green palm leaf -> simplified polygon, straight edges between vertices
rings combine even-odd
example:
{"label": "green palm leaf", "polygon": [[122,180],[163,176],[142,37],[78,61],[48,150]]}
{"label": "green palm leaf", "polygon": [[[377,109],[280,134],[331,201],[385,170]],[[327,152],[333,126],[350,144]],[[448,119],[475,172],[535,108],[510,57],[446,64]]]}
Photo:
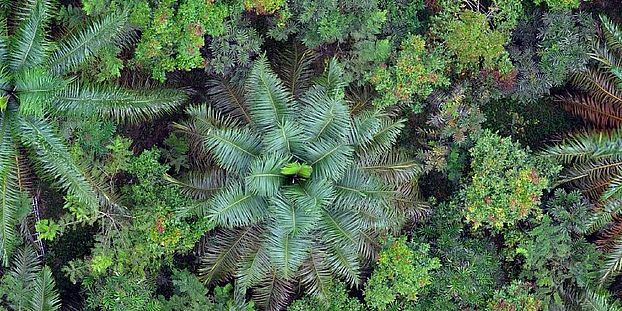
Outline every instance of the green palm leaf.
{"label": "green palm leaf", "polygon": [[57,135],[55,130],[44,120],[39,120],[27,117],[19,117],[20,137],[22,142],[36,153],[38,162],[41,164],[43,170],[65,190],[76,197],[89,208],[97,208],[99,201],[93,188],[87,181],[82,170],[77,166],[71,157],[61,138]]}
{"label": "green palm leaf", "polygon": [[344,76],[342,67],[337,62],[336,58],[332,58],[329,62],[327,67],[322,75],[316,79],[317,85],[323,87],[326,93],[329,97],[334,98],[344,98],[344,90],[347,85],[346,80],[342,77]]}
{"label": "green palm leaf", "polygon": [[283,120],[291,119],[293,112],[291,105],[292,99],[290,94],[288,94],[283,84],[271,70],[265,57],[256,60],[246,84],[247,95],[246,97],[250,107],[250,112],[253,120],[260,131],[265,131],[273,128],[278,124],[282,124]]}
{"label": "green palm leaf", "polygon": [[249,174],[245,178],[247,191],[262,196],[271,197],[276,195],[285,179],[285,177],[280,172],[282,167],[290,161],[290,158],[278,153],[269,153],[255,159],[250,166]]}
{"label": "green palm leaf", "polygon": [[114,45],[121,45],[130,40],[129,36],[123,34],[127,18],[124,14],[107,14],[99,19],[93,21],[83,29],[79,31],[71,33],[68,37],[59,42],[57,48],[48,59],[48,65],[51,71],[57,74],[65,74],[77,68],[97,54],[103,48]]}
{"label": "green palm leaf", "polygon": [[31,68],[36,66],[42,64],[50,49],[50,44],[47,40],[45,30],[53,14],[52,1],[48,0],[25,0],[21,6],[22,11],[16,14],[19,22],[11,43],[9,59],[8,63],[12,70],[18,70],[24,68]]}
{"label": "green palm leaf", "polygon": [[331,98],[322,90],[313,88],[300,99],[306,105],[301,115],[300,122],[312,140],[336,140],[341,142],[345,141],[347,136],[350,132],[350,118],[348,109],[342,99]]}
{"label": "green palm leaf", "polygon": [[206,206],[198,207],[199,215],[204,215],[213,220],[216,224],[226,228],[231,228],[248,225],[257,222],[267,216],[267,204],[262,197],[256,195],[251,193],[245,193],[241,185],[235,182],[212,198]]}
{"label": "green palm leaf", "polygon": [[360,273],[361,268],[357,252],[354,247],[343,247],[334,243],[328,247],[326,260],[328,265],[333,272],[333,273],[342,278],[352,286],[358,286],[361,284]]}
{"label": "green palm leaf", "polygon": [[45,266],[37,275],[32,284],[32,298],[28,310],[35,311],[54,311],[60,309],[60,298],[54,287],[54,279],[51,271],[49,267]]}
{"label": "green palm leaf", "polygon": [[266,150],[273,152],[279,152],[288,155],[299,153],[303,150],[303,146],[308,139],[308,138],[303,129],[299,124],[285,119],[282,123],[278,124],[273,128],[264,132],[264,143]]}
{"label": "green palm leaf", "polygon": [[81,117],[95,115],[99,116],[103,119],[112,119],[116,121],[134,123],[159,117],[174,110],[178,106],[186,100],[186,95],[179,91],[169,90],[146,90],[138,91],[125,89],[115,86],[92,85],[76,82],[65,88],[54,97],[54,101],[56,112],[66,115]]}
{"label": "green palm leaf", "polygon": [[336,180],[340,178],[352,161],[353,148],[340,142],[322,141],[318,141],[306,145],[305,152],[302,156],[305,161],[313,168],[312,178]]}
{"label": "green palm leaf", "polygon": [[16,160],[17,154],[11,132],[11,120],[8,115],[9,111],[1,114],[0,125],[0,215],[0,249],[3,266],[8,266],[9,259],[18,241],[18,236],[15,229],[18,221],[16,216],[18,213],[19,195],[18,176],[16,176],[17,166]]}
{"label": "green palm leaf", "polygon": [[204,138],[205,149],[209,150],[220,166],[239,174],[247,172],[253,160],[260,154],[261,148],[261,140],[257,135],[247,128],[226,128],[224,129],[213,129],[208,132],[208,136]]}
{"label": "green palm leaf", "polygon": [[238,119],[245,124],[253,123],[252,121],[247,103],[245,98],[243,95],[244,88],[238,84],[225,77],[222,77],[218,79],[209,80],[207,84],[208,90],[209,90],[207,94],[210,99],[210,103],[227,115]]}
{"label": "green palm leaf", "polygon": [[329,285],[332,279],[331,272],[327,265],[326,256],[325,251],[317,246],[313,246],[314,251],[310,253],[308,259],[302,264],[299,275],[301,283],[304,287],[308,289],[309,293],[319,295],[325,297],[329,289]]}

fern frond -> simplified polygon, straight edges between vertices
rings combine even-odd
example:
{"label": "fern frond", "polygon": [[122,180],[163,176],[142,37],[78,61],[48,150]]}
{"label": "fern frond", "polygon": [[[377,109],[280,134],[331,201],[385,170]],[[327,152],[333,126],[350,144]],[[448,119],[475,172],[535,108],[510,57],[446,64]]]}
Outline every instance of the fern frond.
{"label": "fern frond", "polygon": [[212,104],[221,111],[227,115],[238,119],[245,124],[250,124],[252,121],[247,103],[243,93],[244,91],[244,87],[232,81],[226,77],[220,77],[222,78],[209,80],[207,84],[208,91],[207,95],[209,96],[210,102]]}
{"label": "fern frond", "polygon": [[314,51],[298,44],[294,44],[289,48],[277,51],[274,63],[275,63],[275,70],[284,83],[285,87],[290,91],[288,92],[296,97],[299,97],[302,93],[302,91],[308,87],[314,73],[312,65],[316,58]]}
{"label": "fern frond", "polygon": [[123,32],[128,18],[125,14],[113,13],[92,21],[83,29],[78,31],[72,32],[69,36],[58,43],[58,47],[48,59],[48,65],[51,71],[56,74],[64,74],[76,69],[82,64],[91,59],[92,57],[97,56],[99,51],[108,46],[122,46],[130,41],[131,37]]}
{"label": "fern frond", "polygon": [[95,209],[100,204],[93,188],[87,181],[83,172],[73,160],[70,155],[62,139],[56,133],[53,127],[45,121],[23,116],[19,118],[20,137],[25,146],[30,148],[36,153],[38,162],[41,164],[43,170],[66,191],[75,196],[88,207]]}
{"label": "fern frond", "polygon": [[19,23],[12,38],[9,58],[8,63],[12,70],[17,71],[26,68],[32,68],[42,64],[49,52],[51,45],[46,36],[46,29],[53,15],[54,11],[51,0],[26,0],[21,7],[23,9],[16,15]]}
{"label": "fern frond", "polygon": [[104,119],[112,119],[118,122],[135,123],[160,117],[171,112],[184,102],[187,98],[185,94],[179,91],[162,89],[155,90],[144,90],[138,91],[125,89],[115,86],[90,85],[75,82],[63,89],[54,99],[56,112],[65,115],[80,117],[96,115]]}
{"label": "fern frond", "polygon": [[270,68],[266,58],[262,57],[255,62],[246,83],[246,89],[247,93],[246,97],[250,107],[250,112],[253,120],[257,128],[263,132],[271,129],[285,120],[291,119],[293,115],[291,95],[287,92],[282,82]]}

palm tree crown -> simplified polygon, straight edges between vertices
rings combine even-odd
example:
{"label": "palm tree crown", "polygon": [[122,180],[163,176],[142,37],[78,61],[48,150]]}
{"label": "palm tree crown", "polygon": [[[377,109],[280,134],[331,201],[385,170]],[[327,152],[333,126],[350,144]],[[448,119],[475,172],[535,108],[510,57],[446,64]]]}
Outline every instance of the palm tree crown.
{"label": "palm tree crown", "polygon": [[377,111],[365,111],[352,116],[345,101],[341,70],[334,59],[314,85],[296,97],[269,67],[266,59],[259,59],[254,65],[245,85],[245,96],[235,99],[239,113],[227,118],[218,112],[204,106],[188,109],[191,120],[176,127],[200,141],[198,147],[206,152],[226,173],[209,175],[218,179],[205,184],[222,186],[210,198],[196,206],[197,213],[211,219],[219,231],[203,258],[200,274],[208,282],[235,277],[239,294],[252,287],[256,301],[268,309],[282,309],[292,291],[294,284],[299,282],[310,291],[321,294],[332,274],[341,277],[353,285],[360,285],[362,268],[375,256],[377,234],[399,229],[408,211],[415,207],[414,184],[420,166],[391,149],[404,122],[392,120],[387,114]]}
{"label": "palm tree crown", "polygon": [[83,116],[96,115],[121,121],[133,122],[156,116],[173,108],[184,100],[184,95],[174,91],[131,91],[115,86],[92,85],[80,79],[79,68],[94,57],[104,47],[125,42],[128,38],[124,33],[126,18],[122,15],[112,15],[93,21],[83,29],[69,34],[58,42],[52,42],[47,32],[55,11],[52,0],[11,1],[12,9],[2,8],[8,17],[0,20],[0,249],[5,266],[18,240],[15,230],[18,211],[28,191],[25,186],[23,172],[20,168],[24,166],[24,149],[35,156],[37,167],[45,176],[59,184],[62,188],[94,210],[105,197],[100,195],[79,166],[72,160],[63,140],[58,134],[53,119],[60,116]]}

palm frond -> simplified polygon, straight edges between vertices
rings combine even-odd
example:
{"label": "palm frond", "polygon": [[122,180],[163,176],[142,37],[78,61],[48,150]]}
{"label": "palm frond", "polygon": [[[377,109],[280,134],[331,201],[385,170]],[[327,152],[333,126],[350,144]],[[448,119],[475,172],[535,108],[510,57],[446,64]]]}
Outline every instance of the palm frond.
{"label": "palm frond", "polygon": [[328,246],[326,259],[329,267],[336,275],[343,278],[346,282],[352,286],[359,286],[361,283],[361,279],[360,272],[361,268],[359,260],[358,253],[354,247],[343,247],[336,244]]}
{"label": "palm frond", "polygon": [[8,277],[5,281],[12,292],[6,294],[11,306],[14,310],[30,310],[30,302],[32,295],[31,291],[33,282],[37,279],[40,271],[39,263],[37,259],[37,255],[33,248],[29,246],[25,246],[18,249],[12,259],[10,272],[8,273]]}
{"label": "palm frond", "polygon": [[622,32],[616,23],[612,22],[606,15],[599,15],[603,27],[606,41],[608,45],[612,48],[622,52]]}
{"label": "palm frond", "polygon": [[7,34],[7,23],[6,18],[4,18],[0,17],[0,68],[4,67],[6,65],[7,61],[6,57],[7,55],[7,50],[9,42],[9,38]]}
{"label": "palm frond", "polygon": [[589,218],[586,222],[586,226],[587,230],[585,233],[590,234],[595,232],[603,228],[608,224],[615,220],[613,219],[620,215],[622,211],[622,198],[617,200],[612,200],[605,202],[604,206],[597,210],[592,213]]}
{"label": "palm frond", "polygon": [[361,148],[365,146],[372,140],[375,133],[377,133],[381,125],[378,111],[368,111],[368,110],[357,114],[353,117],[351,130],[348,136],[348,143],[356,147],[357,148]]}
{"label": "palm frond", "polygon": [[56,290],[53,276],[49,267],[45,266],[38,274],[34,280],[32,286],[32,297],[30,301],[30,310],[35,311],[52,311],[59,310],[61,306],[60,303],[60,296]]}
{"label": "palm frond", "polygon": [[313,167],[312,179],[313,178],[336,180],[340,179],[347,167],[351,164],[353,151],[352,147],[339,142],[321,141],[315,141],[314,143],[306,145],[305,151],[303,155],[301,155],[307,163]]}
{"label": "palm frond", "polygon": [[250,107],[250,113],[255,124],[260,131],[265,131],[274,128],[277,124],[281,124],[284,120],[291,119],[294,112],[292,106],[292,100],[291,96],[287,91],[282,82],[270,68],[266,58],[262,57],[255,62],[246,83],[246,89],[247,93],[246,97]]}
{"label": "palm frond", "polygon": [[319,85],[324,88],[329,97],[336,98],[343,98],[345,95],[345,88],[347,85],[346,81],[343,77],[343,69],[338,63],[337,58],[332,58],[328,63],[323,74],[314,81]]}
{"label": "palm frond", "polygon": [[251,193],[266,197],[272,197],[276,195],[284,181],[286,177],[281,174],[281,168],[291,160],[289,157],[279,153],[267,153],[255,159],[251,164],[249,174],[245,176],[246,188]]}
{"label": "palm frond", "polygon": [[75,82],[65,88],[54,97],[54,102],[56,111],[65,115],[80,117],[96,115],[104,119],[112,119],[118,122],[135,123],[160,117],[171,112],[184,102],[188,96],[177,90],[158,89],[137,91],[124,89],[116,86],[90,85],[83,83]]}
{"label": "palm frond", "polygon": [[301,114],[300,123],[304,128],[312,140],[328,140],[330,139],[345,142],[347,135],[350,133],[351,123],[349,112],[347,107],[342,99],[328,97],[325,91],[316,88],[312,88],[301,97],[301,101],[305,104],[304,110]]}
{"label": "palm frond", "polygon": [[205,149],[209,151],[219,165],[227,170],[242,174],[246,172],[255,158],[260,154],[261,148],[261,139],[256,136],[254,132],[247,128],[226,128],[224,129],[214,129],[210,130],[204,140]]}
{"label": "palm frond", "polygon": [[557,100],[562,106],[566,110],[580,117],[593,123],[599,127],[610,127],[614,128],[619,127],[622,123],[622,103],[616,103],[604,101],[598,101],[594,99],[594,97],[583,94],[578,95],[571,95],[563,97],[558,97]]}
{"label": "palm frond", "polygon": [[12,37],[9,59],[8,63],[11,69],[16,71],[25,68],[31,68],[42,64],[49,52],[51,45],[46,36],[46,29],[52,17],[54,11],[51,0],[28,0],[23,3],[20,11],[17,15],[19,23],[14,35]]}
{"label": "palm frond", "polygon": [[219,168],[214,168],[206,172],[202,172],[192,171],[179,179],[173,177],[168,174],[164,176],[164,179],[178,187],[182,193],[191,197],[197,200],[205,200],[212,196],[216,192],[224,187],[226,180],[226,175],[225,171]]}
{"label": "palm frond", "polygon": [[240,258],[249,253],[248,251],[253,245],[257,245],[261,236],[261,231],[259,226],[249,226],[247,227],[228,230],[219,230],[215,232],[215,236],[209,240],[206,254],[202,254],[201,264],[198,270],[199,278],[207,284],[217,281],[224,280],[228,280],[236,271],[238,267]]}
{"label": "palm frond", "polygon": [[314,51],[298,44],[294,44],[289,48],[280,50],[276,53],[275,64],[275,71],[283,81],[285,86],[294,97],[299,97],[302,93],[302,91],[308,87],[310,83],[314,73],[312,65],[316,58]]}
{"label": "palm frond", "polygon": [[16,175],[17,167],[16,159],[17,154],[11,131],[12,125],[12,121],[8,115],[12,111],[8,111],[0,114],[0,207],[0,248],[2,264],[8,267],[9,259],[18,241],[18,236],[15,229],[18,221],[16,217],[20,200],[19,195],[18,176]]}
{"label": "palm frond", "polygon": [[277,311],[285,309],[294,291],[293,289],[294,285],[291,280],[284,280],[278,277],[276,271],[274,271],[265,277],[253,291],[253,299],[263,310],[272,311]]}
{"label": "palm frond", "polygon": [[622,306],[616,301],[612,303],[608,301],[608,298],[606,294],[601,293],[587,289],[582,303],[582,307],[584,311],[622,311]]}
{"label": "palm frond", "polygon": [[622,268],[622,237],[617,237],[614,243],[614,247],[606,255],[607,259],[605,261],[601,270],[601,276],[600,281],[603,282],[608,279],[617,275]]}
{"label": "palm frond", "polygon": [[303,185],[294,185],[284,188],[284,194],[293,201],[293,203],[303,208],[307,214],[318,214],[324,208],[329,206],[335,200],[335,191],[331,183],[326,180],[320,179],[307,180]]}
{"label": "palm frond", "polygon": [[259,283],[268,275],[273,271],[271,259],[265,243],[262,243],[261,246],[252,252],[248,252],[241,260],[236,276],[236,286],[243,288],[244,292],[249,288]]}
{"label": "palm frond", "polygon": [[331,283],[332,277],[331,272],[327,265],[325,251],[318,247],[314,246],[314,251],[310,253],[308,258],[302,264],[299,274],[300,283],[307,289],[309,293],[325,297],[328,293],[330,281]]}
{"label": "palm frond", "polygon": [[565,139],[559,144],[549,147],[545,152],[546,155],[551,156],[561,161],[566,164],[577,162],[583,162],[592,159],[608,158],[622,153],[622,146],[620,142],[622,139],[622,130],[614,130],[610,132],[599,131],[601,132],[582,132],[572,135]]}
{"label": "palm frond", "polygon": [[594,102],[602,102],[609,103],[613,105],[622,105],[622,91],[617,87],[618,81],[617,77],[606,71],[598,69],[590,68],[589,70],[574,75],[571,81],[575,85],[579,86],[587,91],[592,98]]}
{"label": "palm frond", "polygon": [[380,117],[380,125],[373,134],[370,141],[366,143],[359,148],[362,152],[371,155],[369,156],[379,155],[383,153],[389,152],[395,143],[404,125],[405,120],[394,120],[387,116]]}
{"label": "palm frond", "polygon": [[18,72],[15,81],[15,88],[20,103],[19,108],[20,113],[26,115],[32,115],[39,118],[42,118],[47,109],[52,103],[51,99],[70,81],[62,80],[59,76],[51,75],[39,68],[25,69]]}
{"label": "palm frond", "polygon": [[97,209],[99,201],[93,188],[87,181],[83,172],[73,160],[70,155],[63,141],[56,133],[55,129],[45,121],[23,116],[19,118],[20,137],[25,146],[30,148],[36,153],[38,162],[41,164],[43,170],[66,191],[76,197],[89,208]]}
{"label": "palm frond", "polygon": [[244,91],[244,87],[226,77],[220,77],[222,78],[209,80],[207,84],[208,91],[207,95],[209,96],[210,102],[212,104],[221,111],[227,115],[238,119],[245,124],[250,124],[252,121],[247,103],[243,93]]}
{"label": "palm frond", "polygon": [[127,17],[125,14],[113,13],[94,20],[82,30],[72,32],[69,36],[58,43],[58,47],[48,59],[48,65],[51,71],[56,74],[64,74],[76,69],[81,65],[95,56],[97,56],[99,51],[106,47],[114,45],[118,46],[129,42],[131,38],[127,33],[124,33],[124,27],[127,21]]}
{"label": "palm frond", "polygon": [[264,140],[265,149],[270,152],[280,152],[287,155],[296,154],[303,151],[303,146],[308,139],[308,137],[299,123],[292,122],[288,120],[284,120],[282,123],[278,124],[272,129],[265,132],[263,136]]}
{"label": "palm frond", "polygon": [[207,202],[201,203],[196,207],[198,215],[205,216],[214,221],[215,224],[226,228],[231,228],[253,224],[264,218],[267,214],[267,204],[263,198],[251,193],[245,193],[241,185],[234,181],[233,183],[217,194],[213,198]]}
{"label": "palm frond", "polygon": [[416,161],[410,159],[403,153],[393,149],[392,151],[381,155],[372,157],[365,154],[358,160],[358,167],[364,171],[366,171],[373,175],[378,177],[390,184],[397,184],[410,182],[423,172],[423,168],[421,164]]}
{"label": "palm frond", "polygon": [[[269,235],[267,241],[269,245],[268,251],[272,262],[277,271],[280,278],[289,279],[293,278],[307,255],[312,242],[308,235],[303,232],[295,232],[288,228],[281,228],[276,224],[269,228]],[[290,226],[295,224],[296,230],[299,224],[294,222],[298,220],[298,216],[304,215],[292,207],[292,216],[294,223],[289,222]]]}

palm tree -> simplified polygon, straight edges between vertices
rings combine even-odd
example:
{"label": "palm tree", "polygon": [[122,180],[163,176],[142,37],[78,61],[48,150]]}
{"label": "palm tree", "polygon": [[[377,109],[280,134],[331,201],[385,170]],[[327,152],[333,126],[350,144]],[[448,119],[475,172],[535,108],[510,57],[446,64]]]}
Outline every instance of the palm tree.
{"label": "palm tree", "polygon": [[5,267],[18,240],[15,227],[19,220],[17,216],[28,191],[22,167],[27,167],[25,153],[32,155],[38,172],[96,212],[100,203],[106,202],[108,197],[91,181],[82,168],[73,161],[62,138],[58,134],[54,121],[57,117],[95,115],[120,121],[134,122],[157,116],[172,109],[184,100],[184,95],[174,91],[133,91],[112,85],[93,85],[80,78],[80,68],[105,47],[126,42],[129,38],[124,31],[126,16],[119,14],[107,16],[91,22],[83,29],[69,34],[57,42],[52,42],[47,31],[56,10],[52,0],[11,1],[12,8],[1,7],[7,17],[0,20],[0,251]]}
{"label": "palm tree", "polygon": [[51,270],[47,265],[42,267],[37,257],[37,254],[33,248],[28,246],[24,246],[17,249],[13,258],[10,270],[3,277],[0,286],[0,297],[6,297],[6,301],[11,310],[42,311],[54,311],[60,309],[60,298],[55,287],[55,282]]}
{"label": "palm tree", "polygon": [[362,271],[376,255],[378,234],[399,230],[404,221],[416,208],[416,179],[420,166],[392,148],[403,125],[403,120],[394,120],[382,111],[364,111],[352,116],[344,99],[344,87],[341,70],[334,59],[329,63],[323,76],[319,77],[313,86],[299,90],[302,85],[296,77],[305,77],[308,65],[298,59],[292,63],[306,68],[282,70],[283,75],[291,74],[293,79],[285,83],[271,70],[265,57],[256,61],[246,81],[244,91],[228,82],[218,84],[211,97],[234,112],[227,116],[205,105],[187,109],[191,120],[176,127],[194,140],[193,146],[205,154],[200,159],[213,161],[218,165],[201,178],[195,173],[187,181],[176,181],[198,197],[207,198],[194,207],[196,213],[211,220],[216,227],[208,242],[199,273],[206,283],[235,278],[236,292],[243,295],[247,289],[252,289],[255,301],[267,310],[283,309],[297,283],[313,293],[322,294],[333,275],[343,279],[353,286],[361,285]]}
{"label": "palm tree", "polygon": [[573,83],[583,91],[558,98],[563,107],[596,125],[601,130],[588,130],[571,135],[555,146],[549,147],[545,153],[570,166],[564,172],[562,182],[566,182],[580,189],[597,203],[590,220],[589,233],[600,232],[597,243],[605,250],[609,250],[608,259],[602,270],[602,281],[609,279],[622,269],[622,127],[622,93],[619,88],[622,84],[622,60],[620,56],[622,49],[622,31],[605,17],[601,17],[605,37],[595,49],[592,58],[597,61],[597,66],[575,76]]}

